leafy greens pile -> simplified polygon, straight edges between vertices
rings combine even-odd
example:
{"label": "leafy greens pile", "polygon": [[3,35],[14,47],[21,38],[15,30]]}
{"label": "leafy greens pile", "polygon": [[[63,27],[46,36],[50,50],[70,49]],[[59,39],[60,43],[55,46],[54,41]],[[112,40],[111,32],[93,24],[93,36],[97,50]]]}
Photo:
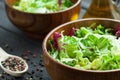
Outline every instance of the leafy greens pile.
{"label": "leafy greens pile", "polygon": [[69,0],[18,0],[18,2],[13,5],[13,9],[14,8],[18,10],[25,11],[23,12],[37,13],[47,13],[56,12],[62,10],[64,10],[68,8],[74,4]]}
{"label": "leafy greens pile", "polygon": [[100,25],[99,25],[94,29],[93,29],[90,27],[80,27],[80,29],[77,29],[73,28],[70,33],[70,35],[63,35],[64,30],[61,33],[57,32],[55,32],[53,36],[53,40],[50,40],[49,42],[51,46],[51,51],[49,51],[50,55],[58,61],[63,63],[64,64],[80,69],[91,70],[109,70],[116,69],[120,68],[120,41],[119,36],[120,28],[116,33],[117,36],[113,35],[112,31],[113,30],[109,28],[105,29],[104,26]]}

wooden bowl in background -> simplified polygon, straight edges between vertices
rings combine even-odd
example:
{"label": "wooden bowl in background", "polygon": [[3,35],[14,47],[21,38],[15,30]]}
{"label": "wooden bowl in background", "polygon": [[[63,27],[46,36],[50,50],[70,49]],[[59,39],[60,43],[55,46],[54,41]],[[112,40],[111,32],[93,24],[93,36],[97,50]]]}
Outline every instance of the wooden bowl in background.
{"label": "wooden bowl in background", "polygon": [[5,0],[5,2],[6,12],[8,17],[13,24],[21,30],[28,36],[35,39],[43,39],[48,32],[57,26],[66,22],[67,22],[78,19],[80,11],[80,8],[81,0],[70,0],[75,4],[69,8],[68,9],[53,13],[47,13],[43,14],[39,13],[29,13],[17,10],[12,7],[13,4],[17,1],[19,0]]}
{"label": "wooden bowl in background", "polygon": [[99,71],[93,70],[82,70],[73,68],[69,66],[63,64],[59,62],[53,58],[52,57],[48,52],[50,50],[50,46],[48,45],[48,41],[52,39],[53,39],[53,33],[56,32],[60,32],[64,30],[64,34],[66,34],[66,35],[70,33],[70,29],[71,31],[73,27],[80,28],[80,26],[89,26],[93,23],[100,24],[106,27],[106,28],[109,27],[113,29],[113,30],[120,25],[120,21],[118,20],[109,19],[101,18],[91,18],[89,19],[83,19],[76,21],[69,22],[61,25],[54,29],[50,32],[48,34],[45,38],[43,42],[42,48],[43,52],[43,57],[45,65],[46,68],[48,72],[52,79],[53,80],[120,80],[120,69],[114,70]]}

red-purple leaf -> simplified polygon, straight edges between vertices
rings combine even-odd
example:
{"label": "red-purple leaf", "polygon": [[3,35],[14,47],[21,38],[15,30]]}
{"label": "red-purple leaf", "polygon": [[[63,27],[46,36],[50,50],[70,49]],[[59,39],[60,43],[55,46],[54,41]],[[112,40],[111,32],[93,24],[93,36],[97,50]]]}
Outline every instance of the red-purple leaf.
{"label": "red-purple leaf", "polygon": [[62,0],[58,0],[58,4],[60,8],[62,4]]}
{"label": "red-purple leaf", "polygon": [[71,36],[75,36],[76,29],[73,27],[72,30],[71,30],[69,35]]}
{"label": "red-purple leaf", "polygon": [[61,36],[62,35],[58,32],[54,32],[53,37],[54,43],[54,47],[59,51],[60,51],[60,47],[58,41],[58,40]]}
{"label": "red-purple leaf", "polygon": [[116,29],[116,31],[115,35],[118,37],[120,37],[120,27],[119,25]]}
{"label": "red-purple leaf", "polygon": [[118,37],[120,37],[120,30],[118,31],[117,31],[115,35]]}

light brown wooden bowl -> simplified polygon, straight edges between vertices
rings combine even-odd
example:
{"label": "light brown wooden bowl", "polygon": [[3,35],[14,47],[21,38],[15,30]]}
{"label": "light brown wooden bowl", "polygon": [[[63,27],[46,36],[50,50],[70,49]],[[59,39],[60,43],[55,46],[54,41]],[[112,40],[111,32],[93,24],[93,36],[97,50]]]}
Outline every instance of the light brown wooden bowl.
{"label": "light brown wooden bowl", "polygon": [[110,27],[114,29],[115,31],[115,29],[119,24],[120,26],[120,21],[116,20],[101,18],[92,18],[90,19],[84,19],[80,20],[67,23],[64,24],[59,26],[51,31],[45,38],[43,42],[42,48],[43,52],[43,57],[45,66],[48,72],[52,79],[53,80],[120,80],[120,69],[114,70],[99,71],[93,70],[84,70],[76,69],[58,62],[54,59],[52,57],[48,52],[49,48],[50,48],[48,44],[48,40],[54,39],[53,38],[53,33],[56,32],[61,32],[63,30],[66,35],[70,33],[70,31],[73,27],[80,28],[80,26],[89,26],[93,23],[101,24],[107,28],[108,27]]}
{"label": "light brown wooden bowl", "polygon": [[5,2],[6,12],[8,17],[13,24],[21,30],[28,36],[35,39],[43,39],[48,32],[57,26],[66,22],[78,19],[80,11],[80,8],[81,0],[70,0],[75,4],[69,8],[68,9],[53,13],[47,13],[43,14],[39,13],[29,13],[17,10],[12,7],[13,4],[17,1],[19,0],[5,0]]}

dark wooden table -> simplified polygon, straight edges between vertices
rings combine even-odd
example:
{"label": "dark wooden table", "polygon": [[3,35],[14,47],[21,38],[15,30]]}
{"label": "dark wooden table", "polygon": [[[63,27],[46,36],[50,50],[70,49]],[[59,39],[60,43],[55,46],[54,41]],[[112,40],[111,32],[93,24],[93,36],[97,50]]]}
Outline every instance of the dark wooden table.
{"label": "dark wooden table", "polygon": [[[27,61],[29,65],[29,69],[27,73],[22,76],[23,77],[18,78],[11,76],[3,72],[4,71],[0,69],[0,80],[51,80],[44,66],[44,64],[41,56],[42,52],[41,47],[42,41],[40,42],[33,40],[24,35],[24,33],[18,29],[11,23],[6,15],[5,7],[4,4],[4,0],[0,0],[0,47],[1,47],[9,53],[12,54],[16,55],[21,56],[27,52],[28,53],[30,54],[26,57],[24,57]],[[86,10],[89,5],[91,1],[92,0],[82,0],[81,10],[80,14],[79,19],[81,19]]]}

